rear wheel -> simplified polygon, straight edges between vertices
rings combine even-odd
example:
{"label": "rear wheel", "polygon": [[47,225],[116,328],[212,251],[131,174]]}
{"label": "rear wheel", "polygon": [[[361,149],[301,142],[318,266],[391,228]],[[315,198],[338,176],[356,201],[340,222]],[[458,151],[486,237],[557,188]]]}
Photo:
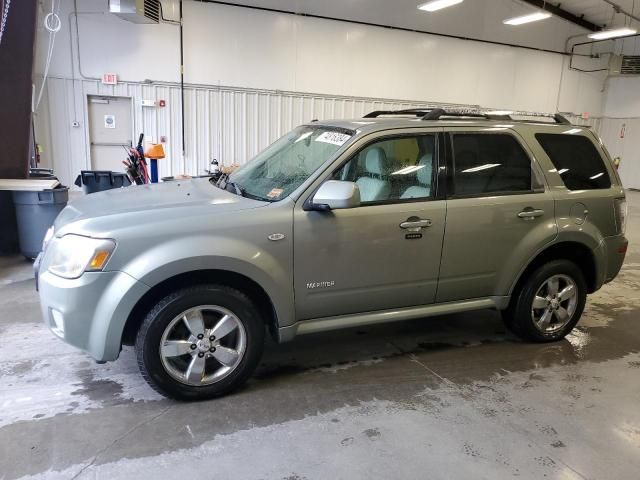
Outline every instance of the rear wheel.
{"label": "rear wheel", "polygon": [[176,291],[163,299],[149,312],[138,333],[136,340],[136,353],[141,373],[150,385],[163,395],[182,400],[195,400],[211,398],[226,394],[242,385],[252,374],[261,356],[264,340],[264,325],[253,302],[240,291],[222,285],[201,285]]}
{"label": "rear wheel", "polygon": [[516,293],[509,308],[504,314],[507,325],[515,333],[524,339],[539,342],[546,342],[559,340],[565,337],[574,327],[581,317],[586,301],[586,283],[580,269],[572,262],[565,260],[555,260],[543,265],[533,272],[524,282]]}

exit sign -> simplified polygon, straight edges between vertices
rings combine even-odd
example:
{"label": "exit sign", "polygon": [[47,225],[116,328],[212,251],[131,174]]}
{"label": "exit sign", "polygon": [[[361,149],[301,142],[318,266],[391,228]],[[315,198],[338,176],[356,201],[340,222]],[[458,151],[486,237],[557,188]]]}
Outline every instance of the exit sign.
{"label": "exit sign", "polygon": [[118,78],[117,74],[111,73],[104,73],[102,79],[102,83],[105,84],[110,85],[114,85],[118,83]]}

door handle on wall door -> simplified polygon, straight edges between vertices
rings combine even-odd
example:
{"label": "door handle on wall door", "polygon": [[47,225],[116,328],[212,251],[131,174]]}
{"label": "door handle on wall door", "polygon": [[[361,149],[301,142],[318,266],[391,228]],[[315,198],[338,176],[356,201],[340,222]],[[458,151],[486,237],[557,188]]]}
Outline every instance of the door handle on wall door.
{"label": "door handle on wall door", "polygon": [[541,216],[544,215],[544,210],[538,209],[528,208],[516,214],[518,217],[525,220],[533,220],[533,219]]}

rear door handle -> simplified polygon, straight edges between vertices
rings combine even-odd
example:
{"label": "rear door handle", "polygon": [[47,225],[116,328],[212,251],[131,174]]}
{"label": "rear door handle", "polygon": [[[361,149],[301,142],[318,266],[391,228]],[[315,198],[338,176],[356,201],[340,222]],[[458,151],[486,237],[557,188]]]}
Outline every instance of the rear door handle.
{"label": "rear door handle", "polygon": [[408,219],[408,220],[400,224],[400,228],[405,229],[412,229],[419,230],[423,228],[432,226],[432,222],[431,219],[417,219],[419,220]]}
{"label": "rear door handle", "polygon": [[540,216],[544,215],[544,211],[545,210],[528,208],[516,214],[519,218],[527,220],[531,220]]}

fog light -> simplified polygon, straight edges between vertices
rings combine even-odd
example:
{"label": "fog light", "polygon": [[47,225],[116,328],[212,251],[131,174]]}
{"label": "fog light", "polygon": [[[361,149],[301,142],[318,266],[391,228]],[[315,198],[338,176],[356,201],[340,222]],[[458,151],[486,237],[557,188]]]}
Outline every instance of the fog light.
{"label": "fog light", "polygon": [[56,310],[51,309],[51,315],[53,322],[50,326],[53,333],[59,337],[64,339],[64,321],[62,313]]}

